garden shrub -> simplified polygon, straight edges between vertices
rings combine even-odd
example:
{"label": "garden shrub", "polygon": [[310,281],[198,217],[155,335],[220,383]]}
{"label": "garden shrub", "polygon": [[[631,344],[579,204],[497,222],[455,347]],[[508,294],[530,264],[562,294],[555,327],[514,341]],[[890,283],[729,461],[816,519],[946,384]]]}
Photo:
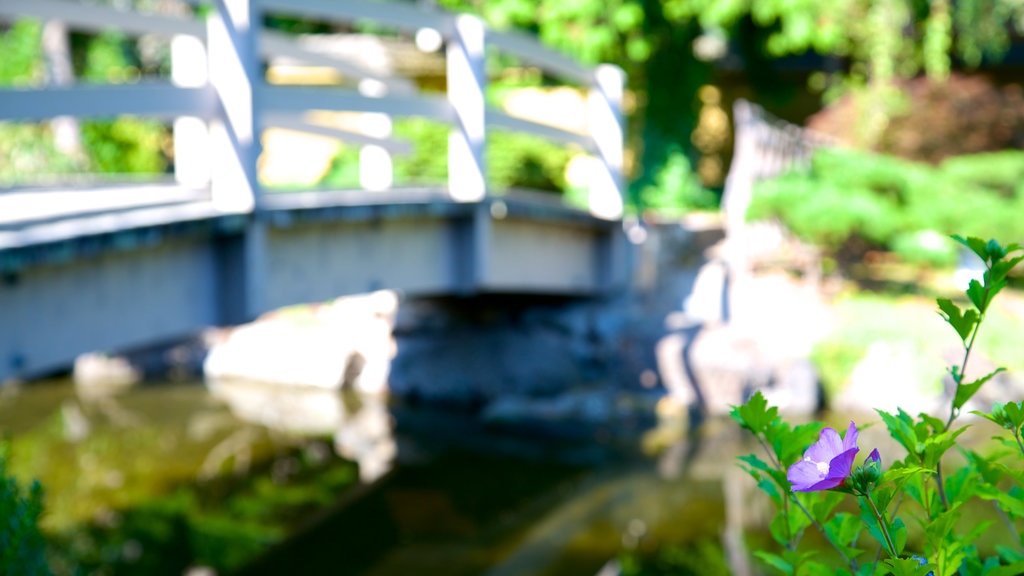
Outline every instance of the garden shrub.
{"label": "garden shrub", "polygon": [[51,573],[46,562],[46,543],[38,527],[39,518],[43,509],[41,485],[34,483],[25,491],[7,471],[8,449],[6,444],[0,443],[0,574],[15,576],[24,576],[47,575]]}
{"label": "garden shrub", "polygon": [[716,194],[702,186],[694,171],[688,158],[679,148],[670,152],[667,162],[654,178],[653,183],[641,189],[637,195],[637,208],[641,211],[653,210],[667,216],[679,216],[691,210],[707,210],[717,208],[718,200]]}
{"label": "garden shrub", "polygon": [[828,256],[840,255],[848,260],[862,258],[868,250],[884,250],[892,252],[908,263],[932,266],[953,265],[958,253],[946,235],[956,232],[982,237],[1002,236],[1016,241],[1024,237],[1024,177],[1024,152],[1014,151],[981,154],[952,158],[937,167],[866,152],[827,148],[816,153],[809,171],[793,172],[757,184],[747,216],[750,220],[777,219],[799,238],[823,248]]}

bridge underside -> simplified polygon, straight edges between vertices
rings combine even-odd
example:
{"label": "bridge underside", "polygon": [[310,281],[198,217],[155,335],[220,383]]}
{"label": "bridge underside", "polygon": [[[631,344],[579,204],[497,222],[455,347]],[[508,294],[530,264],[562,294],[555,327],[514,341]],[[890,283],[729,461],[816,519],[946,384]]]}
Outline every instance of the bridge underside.
{"label": "bridge underside", "polygon": [[606,294],[624,286],[626,274],[620,224],[535,198],[493,197],[474,203],[454,203],[438,191],[425,191],[397,200],[378,193],[372,200],[356,192],[267,195],[264,208],[255,215],[223,215],[200,203],[129,210],[115,214],[83,215],[0,231],[0,382],[15,378],[33,378],[69,367],[77,355],[91,351],[112,351],[161,343],[195,334],[206,327],[242,323],[263,312],[294,303],[315,302],[378,289],[393,289],[407,297],[515,293],[589,297]]}

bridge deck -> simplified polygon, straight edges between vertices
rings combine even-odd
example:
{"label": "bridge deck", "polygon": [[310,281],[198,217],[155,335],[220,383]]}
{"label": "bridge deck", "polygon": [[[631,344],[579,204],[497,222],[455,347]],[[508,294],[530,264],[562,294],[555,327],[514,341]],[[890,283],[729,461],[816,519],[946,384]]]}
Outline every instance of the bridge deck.
{"label": "bridge deck", "polygon": [[0,382],[12,377],[34,377],[69,365],[78,353],[149,345],[193,334],[207,326],[240,323],[264,311],[294,303],[323,301],[342,295],[387,288],[410,296],[528,293],[571,296],[597,296],[622,286],[626,278],[620,224],[563,206],[558,195],[516,192],[472,202],[455,202],[444,188],[426,188],[375,192],[346,190],[265,194],[254,213],[223,213],[198,192],[169,185],[123,186],[71,190],[50,189],[22,190],[0,195],[0,327]]}

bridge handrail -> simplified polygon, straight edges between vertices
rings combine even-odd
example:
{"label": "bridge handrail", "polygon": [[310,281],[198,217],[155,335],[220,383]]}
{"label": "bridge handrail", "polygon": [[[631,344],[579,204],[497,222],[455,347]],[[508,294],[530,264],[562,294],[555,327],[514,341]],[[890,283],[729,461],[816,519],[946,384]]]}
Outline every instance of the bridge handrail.
{"label": "bridge handrail", "polygon": [[[598,157],[603,169],[591,187],[592,213],[614,219],[622,214],[622,136],[621,99],[624,79],[621,70],[606,65],[595,68],[585,67],[520,33],[488,31],[478,18],[392,2],[307,0],[254,0],[239,2],[221,0],[205,26],[193,20],[135,13],[56,0],[5,0],[0,6],[0,20],[24,16],[63,21],[69,27],[91,30],[117,29],[133,34],[152,33],[206,39],[211,81],[198,85],[176,86],[167,82],[0,90],[0,120],[37,120],[59,116],[94,117],[128,114],[162,117],[196,117],[222,127],[226,134],[214,140],[219,151],[227,147],[242,171],[229,179],[214,178],[211,193],[216,204],[219,196],[232,195],[222,206],[226,211],[255,210],[260,193],[254,175],[259,143],[255,135],[267,124],[302,128],[301,112],[311,109],[422,116],[454,126],[449,155],[449,191],[455,200],[478,200],[488,193],[484,179],[483,150],[487,126],[513,130],[580,146]],[[248,27],[248,22],[261,22],[264,11],[345,21],[368,21],[410,32],[430,27],[441,34],[447,45],[448,98],[419,94],[409,80],[382,76],[338,56],[317,52],[279,33]],[[588,131],[586,135],[509,115],[485,106],[484,50],[487,44],[552,74],[588,88]],[[349,77],[375,80],[386,88],[385,94],[338,88],[270,85],[262,78],[257,59],[281,56],[333,67]],[[315,132],[352,139],[387,152],[402,149],[388,135],[355,137],[349,132],[309,126]]]}
{"label": "bridge handrail", "polygon": [[753,190],[756,182],[776,176],[793,169],[809,170],[812,155],[818,148],[838,146],[839,141],[825,134],[819,133],[788,122],[769,113],[762,106],[739,98],[734,104],[734,155],[727,178],[721,206],[725,217],[727,235],[732,246],[731,253],[737,266],[745,267],[748,249],[746,214],[752,201]]}

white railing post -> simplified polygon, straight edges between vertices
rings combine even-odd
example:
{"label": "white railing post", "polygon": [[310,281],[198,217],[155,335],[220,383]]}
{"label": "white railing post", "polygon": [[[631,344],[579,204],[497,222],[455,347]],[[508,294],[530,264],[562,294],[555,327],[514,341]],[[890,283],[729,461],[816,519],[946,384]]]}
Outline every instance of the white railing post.
{"label": "white railing post", "polygon": [[[193,188],[204,188],[210,185],[211,167],[211,156],[209,128],[205,119],[193,116],[176,117],[173,124],[174,168],[175,180],[181,185]],[[171,42],[171,77],[174,84],[181,87],[202,87],[209,82],[207,50],[201,39],[195,36],[175,35]]]}
{"label": "white railing post", "polygon": [[213,159],[211,193],[214,206],[226,212],[252,212],[259,203],[259,187],[257,179],[257,161],[260,149],[258,120],[254,101],[257,85],[263,81],[259,75],[259,55],[256,43],[261,24],[257,11],[253,10],[249,0],[217,0],[217,11],[208,17],[208,37],[209,77],[219,102],[219,112],[211,124],[212,155]]}
{"label": "white railing post", "polygon": [[231,247],[224,249],[225,265],[234,272],[221,288],[225,307],[226,319],[232,323],[252,320],[266,309],[265,289],[267,274],[267,222],[260,217],[261,200],[257,172],[257,161],[260,151],[260,130],[258,109],[255,99],[263,82],[257,38],[262,26],[262,18],[257,2],[249,0],[216,0],[216,13],[209,15],[207,39],[210,82],[217,96],[219,109],[211,123],[210,138],[212,149],[211,200],[216,209],[233,213],[247,213],[251,215],[244,233],[225,243]]}
{"label": "white railing post", "polygon": [[590,212],[599,217],[609,219],[621,218],[623,211],[623,142],[624,134],[622,112],[622,102],[625,79],[624,71],[615,65],[601,64],[594,71],[594,83],[588,95],[588,123],[590,132],[598,151],[600,171],[591,181],[589,200]]}
{"label": "white railing post", "polygon": [[[382,191],[391,188],[393,181],[393,164],[391,153],[382,146],[374,144],[368,144],[361,147],[359,158],[359,180],[362,188],[372,191]],[[362,133],[368,136],[385,140],[391,137],[393,126],[391,117],[386,114],[376,113],[368,113],[360,115],[360,128]],[[387,95],[388,89],[386,85],[378,81],[366,79],[359,82],[358,91],[365,96],[379,98]]]}
{"label": "white railing post", "polygon": [[455,25],[447,47],[447,95],[456,115],[456,125],[449,138],[449,192],[455,201],[477,201],[486,197],[486,185],[484,156],[486,111],[484,95],[486,84],[484,64],[485,28],[481,18],[469,15],[460,15],[455,18]]}
{"label": "white railing post", "polygon": [[[48,20],[44,25],[42,35],[43,50],[46,58],[48,83],[57,86],[69,86],[75,83],[74,72],[71,62],[71,54],[67,28],[64,22],[57,20]],[[54,137],[54,143],[57,150],[78,160],[82,158],[84,154],[82,146],[81,131],[78,119],[72,116],[59,116],[49,120]]]}

